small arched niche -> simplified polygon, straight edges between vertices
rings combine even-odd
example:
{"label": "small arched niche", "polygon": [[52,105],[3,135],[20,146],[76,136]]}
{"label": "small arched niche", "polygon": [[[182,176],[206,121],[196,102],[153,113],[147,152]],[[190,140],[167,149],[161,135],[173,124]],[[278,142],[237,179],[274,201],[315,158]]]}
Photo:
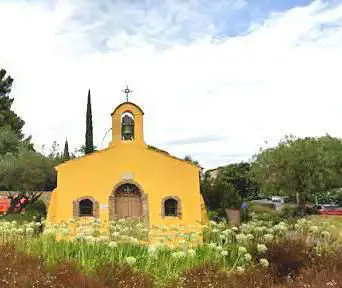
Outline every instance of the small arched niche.
{"label": "small arched niche", "polygon": [[133,141],[134,139],[134,131],[135,126],[134,115],[129,111],[125,111],[127,112],[122,113],[121,118],[121,140],[126,141]]}
{"label": "small arched niche", "polygon": [[79,215],[80,217],[89,216],[93,216],[93,209],[94,211],[93,202],[89,199],[84,199],[79,202]]}
{"label": "small arched niche", "polygon": [[73,202],[73,214],[74,218],[83,217],[94,217],[98,218],[99,216],[99,203],[93,197],[89,196],[85,196],[79,198],[74,201]]}
{"label": "small arched niche", "polygon": [[164,217],[176,217],[180,218],[182,217],[181,204],[179,197],[175,196],[167,196],[162,199],[161,208],[161,216]]}

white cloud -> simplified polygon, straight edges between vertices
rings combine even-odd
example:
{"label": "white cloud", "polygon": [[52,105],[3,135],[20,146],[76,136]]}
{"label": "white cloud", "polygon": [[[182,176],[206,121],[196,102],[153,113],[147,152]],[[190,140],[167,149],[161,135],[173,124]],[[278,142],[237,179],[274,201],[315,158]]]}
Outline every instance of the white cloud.
{"label": "white cloud", "polygon": [[[105,131],[111,126],[110,115],[115,106],[125,99],[120,90],[127,84],[135,90],[131,99],[142,107],[145,112],[145,140],[150,144],[163,148],[181,157],[189,153],[207,169],[233,161],[246,160],[267,140],[270,146],[276,144],[281,137],[290,133],[300,136],[329,134],[342,137],[340,125],[342,121],[342,89],[339,81],[342,64],[342,4],[329,7],[321,2],[315,2],[308,6],[272,15],[263,23],[252,25],[248,34],[214,41],[216,26],[207,18],[202,20],[196,9],[188,12],[189,6],[180,6],[178,1],[168,1],[167,9],[173,11],[168,18],[154,9],[141,17],[141,9],[134,7],[133,11],[126,11],[124,6],[114,15],[106,15],[113,20],[102,19],[100,11],[95,22],[83,22],[73,16],[77,7],[72,6],[70,1],[56,1],[52,9],[23,2],[0,2],[0,32],[5,42],[0,44],[0,64],[16,79],[12,95],[15,99],[15,109],[26,122],[25,132],[32,135],[36,145],[51,144],[54,139],[61,143],[68,137],[71,147],[80,147],[84,142],[86,99],[88,87],[92,92],[92,100],[95,142],[100,148]],[[208,135],[224,140],[197,144],[166,145],[180,139],[203,139]],[[183,29],[190,35],[197,35],[196,41],[185,42],[183,34],[170,30],[174,23],[177,29]],[[140,23],[140,27],[129,27],[123,15],[136,15],[135,24]],[[198,1],[189,1],[193,8]]]}

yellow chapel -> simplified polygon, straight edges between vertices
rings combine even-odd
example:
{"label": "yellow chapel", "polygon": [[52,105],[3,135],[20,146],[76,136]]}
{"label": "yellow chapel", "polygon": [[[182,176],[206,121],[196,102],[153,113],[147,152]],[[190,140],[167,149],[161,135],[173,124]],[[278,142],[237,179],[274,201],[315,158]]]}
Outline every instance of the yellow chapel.
{"label": "yellow chapel", "polygon": [[52,193],[48,213],[48,220],[51,224],[81,217],[93,217],[105,221],[123,218],[140,217],[150,225],[195,225],[206,221],[206,211],[203,199],[200,193],[199,167],[187,161],[172,156],[166,152],[146,144],[144,140],[143,125],[144,112],[139,106],[127,100],[116,107],[111,115],[112,121],[112,139],[107,148],[63,163],[55,167],[57,171],[57,187]]}

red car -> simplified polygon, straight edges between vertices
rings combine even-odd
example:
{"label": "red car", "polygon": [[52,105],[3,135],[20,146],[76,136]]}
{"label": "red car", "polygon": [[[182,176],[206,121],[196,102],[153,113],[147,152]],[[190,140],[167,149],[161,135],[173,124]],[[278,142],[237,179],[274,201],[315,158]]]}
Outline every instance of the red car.
{"label": "red car", "polygon": [[336,205],[317,205],[316,207],[320,215],[341,215],[342,217],[342,207],[340,207]]}

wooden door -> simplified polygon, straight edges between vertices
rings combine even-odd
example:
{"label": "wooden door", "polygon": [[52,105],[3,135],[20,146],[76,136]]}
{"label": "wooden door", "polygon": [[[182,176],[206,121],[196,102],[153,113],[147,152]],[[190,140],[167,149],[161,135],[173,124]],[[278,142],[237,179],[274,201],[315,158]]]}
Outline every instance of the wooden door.
{"label": "wooden door", "polygon": [[115,201],[116,203],[116,214],[118,218],[124,218],[141,217],[142,215],[142,206],[140,197],[135,195],[133,196],[122,196],[116,197]]}

